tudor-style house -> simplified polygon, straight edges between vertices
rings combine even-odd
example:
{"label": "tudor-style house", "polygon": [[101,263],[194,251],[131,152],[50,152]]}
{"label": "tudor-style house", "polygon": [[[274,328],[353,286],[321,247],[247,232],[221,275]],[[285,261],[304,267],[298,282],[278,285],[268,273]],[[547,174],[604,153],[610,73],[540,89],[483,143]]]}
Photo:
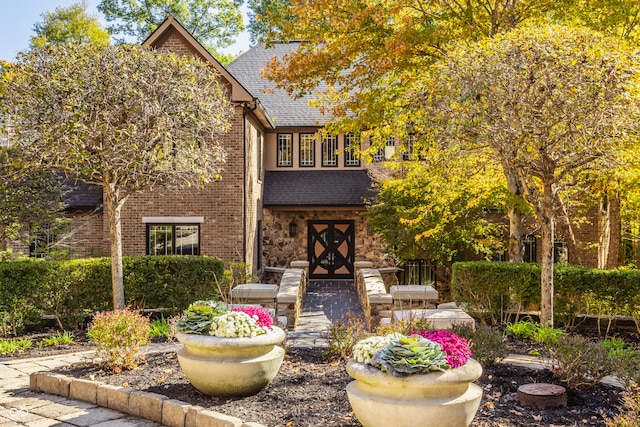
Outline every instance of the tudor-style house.
{"label": "tudor-style house", "polygon": [[[251,273],[261,275],[266,267],[287,267],[292,260],[308,260],[310,278],[353,278],[355,261],[371,261],[375,267],[392,266],[394,261],[385,257],[380,239],[369,232],[366,218],[360,214],[366,209],[364,200],[373,196],[369,168],[350,148],[360,144],[358,135],[328,135],[321,138],[316,134],[326,119],[318,110],[309,106],[306,98],[292,100],[284,90],[275,89],[273,83],[261,76],[261,70],[270,59],[296,48],[296,44],[277,44],[268,49],[258,45],[241,55],[225,68],[174,18],[169,17],[143,44],[156,49],[197,56],[217,70],[235,108],[231,131],[224,135],[222,144],[227,154],[221,179],[207,185],[204,189],[179,191],[155,190],[133,196],[127,201],[122,214],[123,255],[211,255],[229,261],[245,262]],[[73,246],[76,256],[108,255],[108,224],[99,209],[76,224]],[[424,260],[407,260],[404,283],[430,282],[433,273]],[[99,190],[79,188],[70,207],[86,211],[98,208]],[[581,227],[579,239],[585,242],[597,242],[597,228]],[[372,158],[374,162],[385,160],[385,156],[402,142],[392,139],[387,142],[388,148]],[[526,255],[530,261],[536,261],[535,238],[529,237],[526,242]],[[596,267],[597,263],[593,252],[582,254],[582,264]],[[558,243],[558,256],[567,259],[565,247]]]}
{"label": "tudor-style house", "polygon": [[[370,196],[371,183],[366,166],[347,147],[358,142],[355,135],[336,135],[318,139],[315,134],[325,119],[303,99],[292,100],[282,90],[272,90],[273,84],[260,76],[260,71],[270,57],[292,48],[285,44],[270,50],[255,47],[225,68],[211,55],[174,18],[169,17],[143,44],[156,49],[197,56],[217,70],[235,107],[231,131],[224,135],[222,144],[228,156],[219,180],[209,184],[202,190],[169,191],[153,190],[131,197],[122,211],[123,255],[163,254],[210,255],[229,261],[245,262],[250,272],[260,274],[265,266],[284,267],[292,260],[310,260],[310,278],[352,278],[354,260],[372,260],[379,266],[384,258],[379,240],[369,233],[366,221],[360,214],[365,208],[365,198]],[[99,213],[82,224],[82,229],[73,235],[75,252],[81,255],[108,254],[108,224]]]}

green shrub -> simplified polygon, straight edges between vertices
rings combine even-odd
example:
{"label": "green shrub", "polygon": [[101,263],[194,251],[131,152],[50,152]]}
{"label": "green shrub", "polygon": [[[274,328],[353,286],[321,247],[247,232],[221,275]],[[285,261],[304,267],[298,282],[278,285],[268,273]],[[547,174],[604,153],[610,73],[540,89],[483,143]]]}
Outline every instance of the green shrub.
{"label": "green shrub", "polygon": [[603,340],[603,344],[607,350],[613,374],[615,374],[620,383],[627,389],[629,389],[640,384],[640,351],[629,347],[622,339],[616,338],[608,338]]}
{"label": "green shrub", "polygon": [[113,371],[118,373],[124,370],[137,368],[137,357],[141,347],[149,343],[150,323],[149,319],[139,313],[128,310],[121,310],[97,313],[94,317],[88,332],[89,339],[96,344],[98,356],[102,358],[104,364]]}
{"label": "green shrub", "polygon": [[531,321],[530,318],[526,318],[514,323],[507,323],[504,332],[506,334],[513,334],[516,338],[521,339],[532,339],[540,327],[540,325]]}
{"label": "green shrub", "polygon": [[29,328],[37,326],[40,322],[41,316],[40,309],[43,296],[42,288],[46,282],[46,277],[51,273],[51,263],[44,261],[18,261],[14,262],[0,262],[0,336],[19,335]]}
{"label": "green shrub", "polygon": [[352,356],[353,346],[360,340],[368,336],[366,328],[366,322],[359,316],[351,314],[347,315],[331,325],[330,330],[322,335],[327,340],[328,346],[325,357],[332,359],[344,360]]}
{"label": "green shrub", "polygon": [[535,331],[531,339],[536,342],[547,345],[556,343],[560,338],[564,336],[565,332],[563,329],[555,328],[548,326],[544,326],[540,325]]}
{"label": "green shrub", "polygon": [[63,345],[69,345],[74,343],[74,339],[73,335],[69,332],[62,332],[64,333],[59,333],[53,336],[45,338],[38,342],[38,347],[45,347]]}
{"label": "green shrub", "polygon": [[[42,313],[55,315],[61,329],[74,329],[82,325],[89,314],[112,309],[111,272],[110,258],[91,258],[62,261],[28,261],[0,262],[0,336],[16,335],[40,321]],[[168,308],[179,312],[195,300],[217,297],[217,279],[224,276],[224,264],[220,259],[210,257],[166,256],[124,257],[124,275],[125,295],[128,305],[141,308]]]}
{"label": "green shrub", "polygon": [[472,351],[472,357],[480,363],[484,367],[493,366],[507,356],[508,350],[502,338],[502,334],[495,328],[485,325],[478,325],[475,329],[468,326],[459,325],[451,329],[460,336],[466,338],[470,343],[470,347]]}
{"label": "green shrub", "polygon": [[555,376],[560,380],[566,383],[569,388],[578,388],[582,386],[592,386],[599,383],[603,377],[611,374],[613,370],[608,350],[602,340],[593,342],[579,335],[568,335],[547,346],[550,367]]}
{"label": "green shrub", "polygon": [[22,338],[20,339],[10,340],[0,339],[0,355],[5,355],[15,353],[20,351],[24,351],[32,346],[32,340],[28,338]]}
{"label": "green shrub", "polygon": [[[483,321],[495,324],[505,323],[509,310],[538,310],[540,301],[540,265],[535,263],[481,262],[454,262],[451,285],[453,294],[456,301],[465,305],[470,313]],[[624,315],[633,317],[640,333],[640,271],[627,269],[600,270],[570,265],[554,265],[554,294],[555,320],[570,326],[574,324],[576,315],[580,313],[610,316]]]}
{"label": "green shrub", "polygon": [[163,338],[167,337],[171,335],[171,326],[163,316],[162,317],[151,322],[150,329],[150,338]]}

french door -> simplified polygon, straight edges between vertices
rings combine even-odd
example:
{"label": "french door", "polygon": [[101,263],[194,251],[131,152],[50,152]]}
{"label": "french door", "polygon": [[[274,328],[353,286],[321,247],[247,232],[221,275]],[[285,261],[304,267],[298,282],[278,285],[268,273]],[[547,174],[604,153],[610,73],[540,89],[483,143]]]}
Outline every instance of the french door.
{"label": "french door", "polygon": [[348,279],[353,278],[354,248],[354,221],[333,221],[311,220],[308,223],[308,238],[309,272],[311,279]]}

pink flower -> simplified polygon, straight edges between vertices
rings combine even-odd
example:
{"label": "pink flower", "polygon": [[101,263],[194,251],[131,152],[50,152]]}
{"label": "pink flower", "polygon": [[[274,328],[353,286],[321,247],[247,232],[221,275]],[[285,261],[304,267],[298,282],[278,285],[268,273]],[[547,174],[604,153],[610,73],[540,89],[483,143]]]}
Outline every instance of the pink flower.
{"label": "pink flower", "polygon": [[259,307],[255,306],[243,306],[233,308],[232,312],[243,312],[255,319],[260,327],[266,327],[272,330],[273,319],[266,308]]}
{"label": "pink flower", "polygon": [[431,341],[439,343],[447,355],[446,359],[452,369],[465,365],[470,358],[472,354],[466,339],[459,336],[451,331],[445,330],[432,330],[430,331],[414,331],[413,333],[421,336]]}

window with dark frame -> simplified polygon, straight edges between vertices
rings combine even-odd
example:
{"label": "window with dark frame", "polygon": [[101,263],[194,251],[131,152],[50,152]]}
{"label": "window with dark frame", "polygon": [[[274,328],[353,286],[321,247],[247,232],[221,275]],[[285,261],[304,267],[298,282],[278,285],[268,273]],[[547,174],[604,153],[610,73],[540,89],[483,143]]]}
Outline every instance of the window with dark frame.
{"label": "window with dark frame", "polygon": [[300,167],[311,167],[315,166],[315,134],[311,133],[299,133],[299,140],[300,141],[299,148],[299,163]]}
{"label": "window with dark frame", "polygon": [[568,248],[566,244],[563,240],[556,239],[554,242],[553,253],[553,259],[555,264],[566,264],[569,262],[568,257]]}
{"label": "window with dark frame", "polygon": [[277,167],[293,167],[293,134],[288,133],[286,134],[277,134]]}
{"label": "window with dark frame", "polygon": [[423,259],[416,260],[408,260],[402,265],[403,277],[402,283],[405,285],[433,285],[436,281],[435,271],[433,270],[430,262]]}
{"label": "window with dark frame", "polygon": [[337,137],[333,135],[327,135],[323,138],[322,145],[322,167],[338,167],[338,157],[337,152],[338,146]]}
{"label": "window with dark frame", "polygon": [[412,157],[416,140],[416,138],[415,134],[408,134],[404,145],[405,151],[403,154],[403,160],[412,160]]}
{"label": "window with dark frame", "polygon": [[147,255],[200,255],[200,228],[199,224],[147,224]]}
{"label": "window with dark frame", "polygon": [[345,139],[344,160],[345,167],[353,167],[360,166],[360,159],[358,155],[359,150],[360,142],[359,136],[351,133],[345,135]]}
{"label": "window with dark frame", "polygon": [[523,262],[536,262],[537,257],[536,242],[536,237],[532,235],[528,235],[523,238],[524,253],[523,256]]}

